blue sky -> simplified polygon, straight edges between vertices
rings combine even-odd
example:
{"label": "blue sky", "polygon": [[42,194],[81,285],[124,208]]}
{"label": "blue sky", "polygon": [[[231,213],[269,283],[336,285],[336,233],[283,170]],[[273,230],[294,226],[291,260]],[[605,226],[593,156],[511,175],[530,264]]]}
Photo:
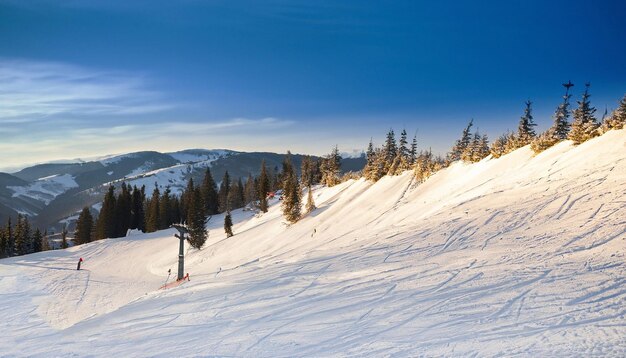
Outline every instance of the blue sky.
{"label": "blue sky", "polygon": [[389,127],[417,134],[420,147],[445,152],[470,118],[492,138],[516,126],[526,99],[532,99],[539,130],[547,127],[563,92],[560,84],[572,79],[574,98],[578,98],[586,80],[592,83],[592,101],[600,113],[615,106],[618,99],[626,93],[625,1],[331,1],[96,1],[0,0],[0,168],[16,167],[35,162],[144,150],[168,151],[187,148],[211,148],[325,154],[335,143],[345,152],[365,148],[371,136],[379,144]]}

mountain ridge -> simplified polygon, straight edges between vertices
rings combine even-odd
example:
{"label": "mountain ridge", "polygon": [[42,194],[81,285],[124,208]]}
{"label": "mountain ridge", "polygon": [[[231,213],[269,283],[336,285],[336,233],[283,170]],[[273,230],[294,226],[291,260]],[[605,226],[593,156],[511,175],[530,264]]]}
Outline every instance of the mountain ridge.
{"label": "mountain ridge", "polygon": [[[246,178],[249,174],[258,175],[262,161],[265,160],[269,169],[279,168],[286,154],[267,152],[244,152],[225,149],[202,149],[196,148],[172,152],[143,151],[94,157],[92,161],[82,161],[70,163],[44,163],[24,168],[14,173],[0,173],[0,223],[5,223],[8,217],[14,217],[19,213],[30,216],[35,226],[57,232],[62,224],[60,220],[74,215],[85,206],[92,206],[100,201],[108,185],[124,182],[140,187],[144,185],[149,196],[156,182],[162,190],[169,185],[173,194],[179,195],[190,177],[197,181],[202,179],[204,168],[211,167],[215,181],[219,183],[225,172],[229,172],[231,178]],[[365,165],[364,159],[351,159],[346,159],[347,170],[357,170]],[[291,154],[294,164],[299,172],[302,154]]]}

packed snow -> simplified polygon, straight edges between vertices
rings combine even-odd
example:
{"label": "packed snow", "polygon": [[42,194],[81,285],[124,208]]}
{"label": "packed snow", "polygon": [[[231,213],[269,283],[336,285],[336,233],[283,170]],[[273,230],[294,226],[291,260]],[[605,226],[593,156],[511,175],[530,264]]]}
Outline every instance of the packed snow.
{"label": "packed snow", "polygon": [[13,191],[12,197],[24,197],[31,198],[44,203],[48,205],[54,198],[70,189],[78,187],[78,185],[74,179],[74,177],[69,174],[65,174],[61,175],[54,175],[37,179],[37,180],[25,186],[8,186],[7,188]]}
{"label": "packed snow", "polygon": [[[473,165],[457,163],[418,185],[410,174],[384,178],[374,184],[354,179],[331,188],[314,188],[316,210],[294,225],[284,224],[277,200],[266,214],[238,210],[233,213],[235,237],[225,238],[221,214],[209,220],[210,237],[202,251],[186,248],[186,269],[192,280],[174,289],[158,290],[166,282],[168,269],[176,272],[178,241],[171,230],[95,242],[81,246],[0,260],[0,331],[0,352],[6,355],[61,356],[228,356],[281,357],[304,356],[626,356],[626,131],[614,131],[575,147],[566,141],[536,156],[527,147],[495,160],[487,159]],[[74,269],[79,257],[85,258],[82,271]]]}

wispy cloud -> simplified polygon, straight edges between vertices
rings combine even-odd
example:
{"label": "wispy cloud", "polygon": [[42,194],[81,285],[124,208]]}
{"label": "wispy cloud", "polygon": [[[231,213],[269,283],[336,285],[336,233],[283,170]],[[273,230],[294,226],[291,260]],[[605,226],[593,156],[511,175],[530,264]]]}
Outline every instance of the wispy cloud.
{"label": "wispy cloud", "polygon": [[148,89],[147,82],[142,76],[118,71],[107,71],[90,69],[65,63],[0,58],[0,121],[7,123],[19,123],[37,121],[51,116],[66,115],[122,115],[152,113],[170,109],[172,105],[164,102],[160,93]]}
{"label": "wispy cloud", "polygon": [[75,158],[144,150],[153,150],[164,151],[193,148],[223,148],[246,150],[259,150],[263,147],[256,147],[260,135],[268,137],[288,129],[296,122],[274,118],[248,119],[247,117],[221,120],[207,119],[200,122],[172,121],[107,125],[87,125],[70,121],[44,130],[36,129],[37,125],[29,123],[24,126],[34,129],[24,129],[18,132],[12,131],[3,132],[0,126],[0,171],[10,168],[20,168],[28,164],[44,162],[65,158]]}

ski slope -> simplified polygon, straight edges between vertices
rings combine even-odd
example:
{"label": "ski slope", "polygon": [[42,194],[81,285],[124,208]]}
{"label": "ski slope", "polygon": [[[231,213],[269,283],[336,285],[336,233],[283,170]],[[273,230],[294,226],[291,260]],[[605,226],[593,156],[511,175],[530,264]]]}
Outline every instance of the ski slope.
{"label": "ski slope", "polygon": [[[574,148],[566,141],[536,156],[526,147],[498,159],[472,164],[456,163],[417,186],[410,173],[384,178],[374,185],[362,180],[346,182],[331,188],[315,188],[314,196],[318,209],[292,226],[284,225],[278,201],[263,215],[241,210],[234,212],[234,237],[225,239],[222,215],[209,221],[210,237],[202,251],[187,248],[186,267],[192,281],[170,290],[157,290],[167,279],[167,270],[176,271],[178,241],[170,230],[96,242],[68,249],[0,260],[0,353],[11,356],[243,356],[266,357],[325,356],[626,356],[626,131],[613,131]],[[79,256],[85,259],[82,271],[74,270]]]}

